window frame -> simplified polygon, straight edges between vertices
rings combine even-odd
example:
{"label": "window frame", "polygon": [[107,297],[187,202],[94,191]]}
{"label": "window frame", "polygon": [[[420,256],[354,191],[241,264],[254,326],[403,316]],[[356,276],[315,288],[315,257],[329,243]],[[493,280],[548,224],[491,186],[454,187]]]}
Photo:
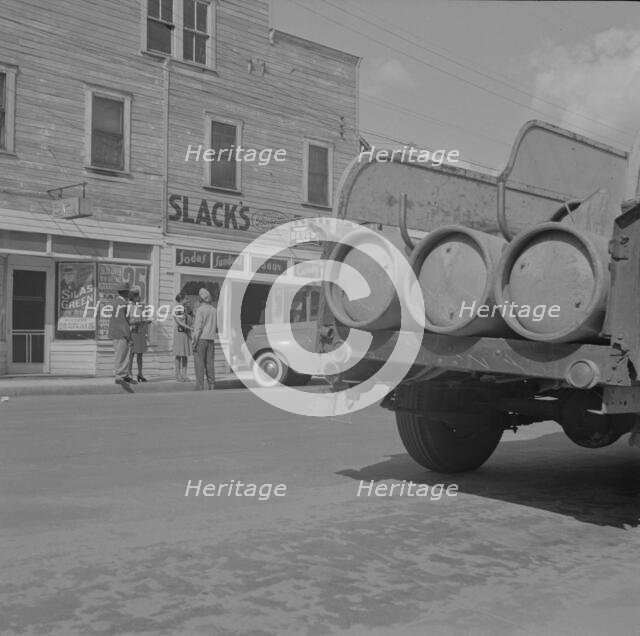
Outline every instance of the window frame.
{"label": "window frame", "polygon": [[4,124],[5,136],[4,140],[0,139],[0,154],[15,154],[15,137],[16,97],[16,83],[18,71],[18,67],[0,62],[0,73],[5,76],[5,107],[4,105],[5,119]]}
{"label": "window frame", "polygon": [[[132,97],[130,93],[102,87],[85,85],[85,169],[98,173],[118,175],[129,175],[131,171],[130,159],[131,143],[131,111]],[[92,165],[92,142],[93,100],[93,96],[123,102],[123,169],[109,168]]]}
{"label": "window frame", "polygon": [[[333,143],[324,140],[309,138],[305,138],[303,144],[303,189],[302,196],[304,205],[322,208],[332,208],[333,202],[333,161],[334,147]],[[310,165],[309,158],[309,150],[310,146],[315,146],[327,149],[327,167],[328,171],[327,178],[327,204],[315,202],[309,200],[309,169]]]}
{"label": "window frame", "polygon": [[[194,25],[193,29],[185,26],[184,13],[184,4],[186,0],[179,0],[182,6],[181,19],[182,17],[181,45],[181,60],[186,63],[206,68],[215,66],[211,62],[213,53],[213,45],[212,41],[214,37],[213,24],[212,16],[215,12],[213,9],[213,3],[209,0],[193,0],[194,4]],[[199,34],[201,35],[206,34],[207,38],[205,53],[206,58],[204,63],[193,60],[189,60],[184,57],[184,39],[186,30],[196,35]],[[207,5],[206,33],[197,29],[197,4]]]}
{"label": "window frame", "polygon": [[[154,55],[169,57],[173,57],[177,48],[177,33],[178,25],[176,20],[177,16],[175,9],[176,5],[175,0],[171,0],[172,6],[172,22],[168,22],[162,19],[162,17],[158,18],[149,16],[148,5],[148,0],[142,0],[144,15],[144,50]],[[149,19],[167,25],[171,25],[170,52],[165,52],[149,48]],[[162,15],[162,0],[158,0],[159,3],[160,15]]]}
{"label": "window frame", "polygon": [[[204,136],[205,142],[203,146],[203,153],[212,147],[212,133],[211,128],[213,122],[228,125],[235,126],[236,130],[236,136],[234,144],[235,148],[242,147],[242,141],[244,121],[240,120],[221,116],[206,111],[205,116],[205,132]],[[212,184],[211,171],[213,165],[216,161],[208,161],[202,160],[204,168],[204,188],[217,191],[232,193],[241,193],[242,185],[242,161],[235,161],[235,188],[229,188]]]}
{"label": "window frame", "polygon": [[[141,13],[142,17],[141,28],[141,50],[148,55],[159,58],[170,58],[178,62],[198,68],[212,70],[216,70],[216,62],[217,20],[216,16],[218,0],[195,0],[201,4],[207,4],[207,31],[206,60],[205,64],[192,60],[184,59],[184,36],[185,30],[196,32],[185,27],[184,14],[184,0],[172,0],[173,14],[173,23],[171,46],[171,53],[167,53],[148,48],[148,19],[157,20],[157,18],[149,18],[147,0],[141,0]],[[195,26],[197,27],[197,12]]]}

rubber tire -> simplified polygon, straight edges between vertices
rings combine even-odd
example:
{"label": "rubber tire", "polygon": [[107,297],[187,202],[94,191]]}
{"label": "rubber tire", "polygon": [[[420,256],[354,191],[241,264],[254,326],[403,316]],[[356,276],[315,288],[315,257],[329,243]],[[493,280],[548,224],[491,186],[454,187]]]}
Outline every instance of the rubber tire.
{"label": "rubber tire", "polygon": [[[252,371],[254,380],[259,387],[264,388],[269,388],[277,385],[277,383],[286,384],[291,373],[289,368],[286,364],[276,353],[271,350],[267,350],[260,353],[256,358],[252,366]],[[263,365],[273,361],[277,368],[276,374],[271,381],[267,381],[260,375],[259,370]]]}
{"label": "rubber tire", "polygon": [[[496,420],[489,415],[478,415],[478,421],[470,428],[466,422],[464,432],[453,433],[451,420],[447,423],[429,418],[427,409],[424,413],[396,412],[396,419],[398,430],[402,443],[412,459],[425,468],[442,473],[455,473],[475,470],[483,464],[494,452],[502,436],[503,429],[496,425]],[[431,387],[427,384],[409,386],[403,400],[408,407],[419,408],[421,404],[426,404],[429,410],[455,412],[455,406],[460,404],[464,398],[463,391],[448,391]]]}

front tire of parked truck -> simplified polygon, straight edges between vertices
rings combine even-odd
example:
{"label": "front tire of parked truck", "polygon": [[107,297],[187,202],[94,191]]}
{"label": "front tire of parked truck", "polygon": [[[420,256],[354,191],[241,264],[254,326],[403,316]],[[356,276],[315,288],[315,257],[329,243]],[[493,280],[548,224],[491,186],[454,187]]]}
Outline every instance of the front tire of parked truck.
{"label": "front tire of parked truck", "polygon": [[418,464],[433,471],[445,473],[454,473],[474,470],[483,464],[492,454],[500,441],[503,430],[498,417],[482,414],[472,416],[455,411],[455,407],[464,404],[464,390],[454,391],[422,384],[407,387],[403,393],[403,408],[420,409],[416,412],[404,411],[400,410],[396,412],[397,427],[402,441],[408,453]]}

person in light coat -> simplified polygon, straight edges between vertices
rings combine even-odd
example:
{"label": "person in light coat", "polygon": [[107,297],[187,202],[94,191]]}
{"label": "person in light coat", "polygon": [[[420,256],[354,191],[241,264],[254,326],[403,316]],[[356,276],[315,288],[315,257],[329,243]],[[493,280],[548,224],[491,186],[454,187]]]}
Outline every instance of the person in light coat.
{"label": "person in light coat", "polygon": [[200,302],[195,314],[192,336],[196,378],[196,385],[195,390],[204,390],[204,377],[206,373],[208,386],[210,390],[215,388],[214,354],[215,342],[215,337],[217,329],[217,307],[213,305],[213,300],[209,290],[201,288],[198,293]]}
{"label": "person in light coat", "polygon": [[131,353],[130,348],[132,341],[131,331],[127,312],[127,308],[129,304],[130,287],[128,283],[121,283],[117,296],[110,308],[112,313],[110,317],[108,334],[112,341],[114,352],[114,366],[115,382],[124,386],[131,384],[137,384],[137,382],[130,377],[129,370],[129,361]]}

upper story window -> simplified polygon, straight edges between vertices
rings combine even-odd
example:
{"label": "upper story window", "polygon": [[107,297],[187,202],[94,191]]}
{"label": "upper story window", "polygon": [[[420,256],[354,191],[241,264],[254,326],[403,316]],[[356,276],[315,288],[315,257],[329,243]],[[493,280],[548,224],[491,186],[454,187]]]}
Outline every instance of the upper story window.
{"label": "upper story window", "polygon": [[332,172],[333,150],[332,145],[324,142],[312,141],[305,141],[304,166],[304,198],[306,203],[323,206],[330,206],[332,195]]}
{"label": "upper story window", "polygon": [[240,191],[240,162],[236,161],[235,149],[241,146],[241,123],[228,120],[221,120],[210,118],[209,147],[215,151],[215,159],[209,163],[205,162],[205,165],[209,166],[209,173],[208,186],[237,191]]}
{"label": "upper story window", "polygon": [[184,61],[201,66],[215,67],[214,37],[215,27],[215,0],[142,0],[146,5],[146,51],[175,57]]}
{"label": "upper story window", "polygon": [[173,0],[147,0],[147,49],[151,51],[155,51],[169,55],[173,53],[173,32],[174,28],[173,7]]}
{"label": "upper story window", "polygon": [[129,172],[131,95],[102,89],[88,90],[86,95],[87,117],[87,166],[93,169],[120,172]]}
{"label": "upper story window", "polygon": [[5,139],[6,135],[6,129],[5,131],[6,121],[6,73],[0,73],[0,149],[4,149],[6,145]]}
{"label": "upper story window", "polygon": [[15,91],[17,68],[0,64],[0,151],[14,153],[15,108]]}
{"label": "upper story window", "polygon": [[203,65],[207,65],[207,54],[209,35],[209,21],[208,17],[209,3],[199,0],[184,0],[184,9],[183,18],[184,22],[183,37],[183,56],[185,60],[195,62]]}

